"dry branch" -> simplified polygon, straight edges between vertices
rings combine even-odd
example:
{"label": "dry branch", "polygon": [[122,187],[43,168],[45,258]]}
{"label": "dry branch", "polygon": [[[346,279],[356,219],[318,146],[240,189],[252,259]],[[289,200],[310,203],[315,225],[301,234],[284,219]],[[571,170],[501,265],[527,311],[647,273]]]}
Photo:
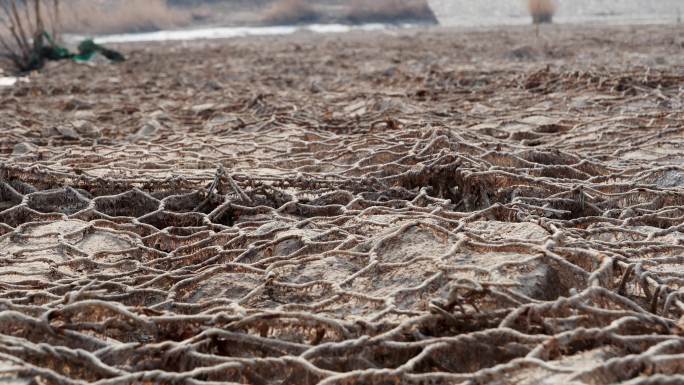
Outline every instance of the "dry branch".
{"label": "dry branch", "polygon": [[0,45],[5,55],[19,71],[28,71],[41,68],[45,61],[44,50],[47,43],[46,39],[48,32],[53,40],[58,39],[59,28],[60,0],[0,0],[0,7],[3,12],[0,18]]}

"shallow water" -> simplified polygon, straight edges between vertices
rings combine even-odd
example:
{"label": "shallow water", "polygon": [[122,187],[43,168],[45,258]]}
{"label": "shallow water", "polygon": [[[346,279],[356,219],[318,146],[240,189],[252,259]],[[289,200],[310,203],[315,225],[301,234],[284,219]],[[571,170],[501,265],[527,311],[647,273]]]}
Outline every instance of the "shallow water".
{"label": "shallow water", "polygon": [[0,76],[0,88],[5,87],[9,87],[13,86],[19,82],[27,82],[30,80],[26,77],[2,76]]}
{"label": "shallow water", "polygon": [[315,24],[306,26],[276,26],[254,27],[222,27],[181,30],[160,31],[145,33],[137,33],[100,36],[95,39],[99,44],[114,43],[147,42],[162,41],[175,41],[205,39],[220,39],[253,36],[287,35],[299,32],[328,33],[342,33],[357,30],[366,31],[381,30],[389,27],[382,24],[368,24],[353,26],[337,24]]}

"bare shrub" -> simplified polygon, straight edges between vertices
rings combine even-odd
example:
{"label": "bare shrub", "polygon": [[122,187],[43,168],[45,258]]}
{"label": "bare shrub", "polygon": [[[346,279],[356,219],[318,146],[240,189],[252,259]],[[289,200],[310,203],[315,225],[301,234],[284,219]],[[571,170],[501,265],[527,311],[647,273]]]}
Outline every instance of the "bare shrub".
{"label": "bare shrub", "polygon": [[551,23],[554,15],[556,11],[556,3],[552,0],[528,0],[528,9],[532,17],[535,24],[547,23]]}
{"label": "bare shrub", "polygon": [[352,0],[350,3],[350,9],[347,18],[350,22],[356,23],[367,22],[385,22],[408,21],[425,21],[436,22],[436,18],[432,10],[425,0]]}
{"label": "bare shrub", "polygon": [[320,20],[322,16],[307,0],[278,0],[269,7],[262,19],[263,22],[269,24],[279,24],[277,25],[291,24],[312,23]]}
{"label": "bare shrub", "polygon": [[45,49],[46,45],[52,44],[50,40],[58,38],[60,14],[60,0],[0,0],[0,54],[4,59],[8,59],[15,68],[20,71],[28,71],[41,68],[47,55]]}

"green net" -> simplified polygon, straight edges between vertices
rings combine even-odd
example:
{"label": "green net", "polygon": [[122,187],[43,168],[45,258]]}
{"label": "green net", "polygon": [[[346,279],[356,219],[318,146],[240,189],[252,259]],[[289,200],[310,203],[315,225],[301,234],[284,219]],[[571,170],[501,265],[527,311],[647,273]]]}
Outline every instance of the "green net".
{"label": "green net", "polygon": [[39,38],[35,45],[36,49],[31,60],[32,62],[31,68],[41,68],[45,61],[73,60],[76,62],[89,62],[99,54],[111,61],[117,63],[125,61],[125,56],[119,52],[105,47],[98,44],[92,39],[83,40],[77,47],[78,52],[74,53],[57,43],[51,34],[44,32]]}

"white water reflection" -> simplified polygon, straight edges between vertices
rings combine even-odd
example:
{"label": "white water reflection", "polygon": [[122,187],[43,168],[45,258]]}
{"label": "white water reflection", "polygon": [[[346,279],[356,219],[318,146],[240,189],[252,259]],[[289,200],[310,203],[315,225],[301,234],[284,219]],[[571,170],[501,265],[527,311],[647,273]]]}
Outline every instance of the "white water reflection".
{"label": "white water reflection", "polygon": [[[182,30],[159,31],[153,32],[110,35],[96,37],[95,41],[100,44],[115,43],[147,42],[170,41],[196,40],[201,39],[221,39],[251,36],[286,35],[301,31],[307,31],[317,33],[342,33],[356,30],[367,31],[381,30],[389,28],[387,25],[381,24],[348,25],[334,24],[316,24],[305,26],[278,26],[256,27],[225,27]],[[72,36],[70,40],[78,41],[81,37]],[[393,28],[401,27],[403,26],[393,26]]]}
{"label": "white water reflection", "polygon": [[19,82],[24,82],[28,83],[30,78],[26,77],[20,77],[4,76],[0,76],[0,88],[5,87],[11,87],[15,85]]}

